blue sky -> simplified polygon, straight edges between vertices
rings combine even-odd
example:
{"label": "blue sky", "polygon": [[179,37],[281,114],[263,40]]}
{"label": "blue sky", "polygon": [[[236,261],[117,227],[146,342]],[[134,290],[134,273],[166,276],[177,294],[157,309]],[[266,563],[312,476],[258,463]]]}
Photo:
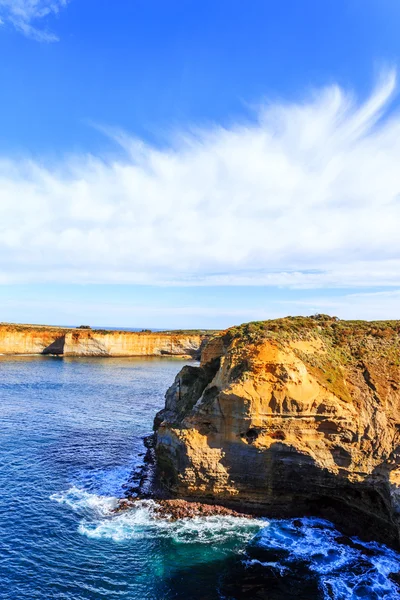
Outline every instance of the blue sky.
{"label": "blue sky", "polygon": [[242,321],[324,311],[345,318],[396,318],[400,286],[399,197],[400,125],[396,73],[400,58],[400,4],[395,0],[301,0],[116,0],[112,3],[99,0],[0,0],[0,284],[0,320],[7,321],[145,327],[225,327]]}
{"label": "blue sky", "polygon": [[[58,43],[32,43],[32,39],[18,35],[4,15],[0,39],[0,74],[2,85],[0,125],[1,147],[4,152],[41,153],[112,150],[100,134],[89,127],[90,123],[118,127],[157,143],[164,142],[165,131],[216,122],[229,125],[249,113],[249,106],[267,99],[291,100],[304,97],[309,90],[334,82],[365,95],[369,92],[378,68],[383,64],[397,64],[400,54],[398,27],[400,20],[400,5],[395,0],[337,0],[333,2],[317,0],[169,0],[115,0],[111,3],[104,0],[71,0],[58,14],[31,21],[41,31],[48,31],[59,37]],[[13,5],[19,0],[5,0]]]}

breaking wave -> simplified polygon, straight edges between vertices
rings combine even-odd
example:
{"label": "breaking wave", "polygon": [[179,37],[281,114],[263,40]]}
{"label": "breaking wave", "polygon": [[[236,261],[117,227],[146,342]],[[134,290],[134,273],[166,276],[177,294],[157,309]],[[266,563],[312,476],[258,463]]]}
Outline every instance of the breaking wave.
{"label": "breaking wave", "polygon": [[59,503],[66,505],[75,511],[89,510],[93,511],[99,515],[106,515],[111,514],[112,510],[117,507],[118,499],[115,497],[111,497],[98,495],[79,488],[73,485],[68,491],[54,494],[50,496],[50,499]]}
{"label": "breaking wave", "polygon": [[[247,567],[259,565],[275,569],[280,576],[305,566],[311,574],[317,577],[323,597],[327,600],[354,600],[362,598],[373,600],[386,598],[392,600],[400,599],[400,595],[396,582],[389,577],[398,573],[400,569],[400,555],[387,547],[375,542],[366,543],[356,538],[346,538],[330,522],[315,518],[304,518],[288,520],[271,520],[269,527],[261,530],[254,538],[249,546],[248,555],[244,562]],[[252,557],[252,549],[256,552],[265,551],[267,558],[264,562],[260,556]],[[278,561],[270,562],[271,553],[280,557]]]}
{"label": "breaking wave", "polygon": [[68,491],[51,495],[51,499],[66,506],[79,514],[78,533],[92,539],[102,539],[117,542],[145,539],[166,538],[176,544],[209,544],[214,546],[228,543],[244,553],[243,565],[248,569],[254,568],[271,570],[280,578],[290,577],[298,570],[306,570],[310,576],[317,579],[321,595],[326,600],[378,600],[385,598],[392,600],[400,600],[400,594],[393,575],[400,571],[400,555],[387,547],[375,542],[366,543],[358,539],[345,537],[328,521],[315,518],[272,520],[256,519],[250,520],[244,517],[216,516],[185,518],[176,521],[156,515],[157,502],[150,500],[139,500],[131,509],[118,513],[113,512],[119,502],[117,497],[99,495],[73,485]]}
{"label": "breaking wave", "polygon": [[244,517],[216,516],[185,518],[174,521],[167,518],[161,518],[155,515],[156,502],[149,500],[141,500],[136,502],[134,507],[117,514],[113,512],[118,502],[117,498],[97,495],[74,486],[67,491],[52,495],[51,499],[67,506],[77,512],[82,513],[82,518],[78,526],[79,533],[90,538],[101,539],[107,539],[117,542],[133,539],[158,538],[169,538],[178,543],[220,544],[226,541],[233,542],[241,542],[244,546],[260,529],[268,526],[268,522],[262,519],[249,519]]}

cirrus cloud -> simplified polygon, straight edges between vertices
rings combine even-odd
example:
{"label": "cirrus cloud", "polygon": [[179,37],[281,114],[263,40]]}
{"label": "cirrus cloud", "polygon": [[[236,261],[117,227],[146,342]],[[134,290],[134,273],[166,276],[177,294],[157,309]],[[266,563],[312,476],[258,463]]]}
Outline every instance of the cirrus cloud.
{"label": "cirrus cloud", "polygon": [[67,5],[68,0],[0,0],[0,25],[4,25],[5,23],[9,23],[18,31],[22,33],[26,36],[35,40],[45,42],[51,42],[58,41],[58,36],[41,28],[36,25],[37,22],[53,14],[57,14],[61,9]]}
{"label": "cirrus cloud", "polygon": [[39,282],[128,283],[171,285],[275,285],[296,288],[400,286],[400,115],[384,113],[395,91],[395,72],[384,74],[372,94],[363,104],[335,85],[321,90],[304,102],[267,104],[260,108],[256,120],[223,128],[218,126],[179,134],[167,149],[159,149],[118,131],[111,134],[125,151],[125,157],[112,160],[90,155],[70,157],[56,165],[30,160],[0,159],[0,283]]}

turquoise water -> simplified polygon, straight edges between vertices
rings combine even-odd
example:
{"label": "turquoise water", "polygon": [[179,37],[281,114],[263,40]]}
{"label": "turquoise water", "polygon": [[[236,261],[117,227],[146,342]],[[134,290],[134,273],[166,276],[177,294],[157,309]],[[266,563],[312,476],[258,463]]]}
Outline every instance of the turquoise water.
{"label": "turquoise water", "polygon": [[143,501],[132,511],[116,515],[111,512],[130,475],[143,459],[142,437],[150,432],[154,413],[163,406],[163,395],[183,363],[169,359],[57,359],[49,357],[0,357],[0,599],[7,600],[61,599],[66,600],[119,599],[123,600],[218,599],[313,599],[400,598],[393,576],[400,568],[400,555],[379,544],[347,543],[330,523],[316,519],[255,521],[237,518],[210,517],[175,522],[153,519],[153,502]]}

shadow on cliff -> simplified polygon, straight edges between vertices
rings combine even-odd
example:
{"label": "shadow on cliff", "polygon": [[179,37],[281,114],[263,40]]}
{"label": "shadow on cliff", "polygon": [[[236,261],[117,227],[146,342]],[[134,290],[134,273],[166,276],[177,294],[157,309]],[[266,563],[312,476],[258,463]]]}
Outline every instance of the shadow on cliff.
{"label": "shadow on cliff", "polygon": [[229,442],[221,446],[214,433],[210,432],[207,436],[209,446],[221,448],[222,454],[220,461],[229,476],[229,484],[238,490],[238,500],[233,495],[213,498],[211,487],[209,498],[202,500],[223,504],[237,510],[248,510],[261,516],[279,518],[309,516],[317,516],[332,521],[348,535],[357,536],[366,540],[375,540],[399,549],[399,524],[395,520],[390,489],[390,472],[399,467],[399,461],[395,460],[382,463],[360,482],[351,482],[348,478],[349,474],[345,466],[339,468],[338,475],[318,466],[311,456],[299,453],[294,447],[279,441],[273,442],[268,449],[260,449],[253,445],[257,435],[250,430],[245,435],[247,441]]}
{"label": "shadow on cliff", "polygon": [[[171,411],[173,427],[196,428],[202,436],[206,436],[208,448],[220,450],[219,462],[226,473],[197,463],[194,469],[183,443],[175,454],[170,454],[167,446],[161,467],[161,478],[171,491],[186,490],[176,475],[189,468],[191,477],[197,478],[191,488],[201,490],[200,494],[186,499],[221,504],[239,510],[250,511],[268,517],[287,517],[318,516],[331,520],[349,535],[357,535],[365,539],[374,539],[399,548],[399,525],[391,496],[390,473],[399,467],[397,449],[368,475],[356,473],[352,482],[350,468],[352,461],[352,453],[340,444],[331,447],[331,456],[337,468],[337,473],[319,466],[311,455],[302,453],[286,440],[284,431],[274,431],[274,440],[268,448],[258,447],[256,441],[264,428],[251,427],[233,437],[232,420],[226,420],[218,399],[219,387],[209,385],[221,365],[218,358],[209,367],[195,367],[187,374],[184,370],[179,374],[166,396],[166,409],[156,416],[155,430],[165,417],[169,418]],[[193,408],[201,396],[201,409],[194,413]],[[224,488],[236,490],[236,494],[220,491]],[[318,414],[316,420],[326,418]]]}
{"label": "shadow on cliff", "polygon": [[65,336],[61,336],[58,338],[48,346],[47,347],[43,349],[42,354],[47,355],[61,355],[64,353],[65,341]]}

